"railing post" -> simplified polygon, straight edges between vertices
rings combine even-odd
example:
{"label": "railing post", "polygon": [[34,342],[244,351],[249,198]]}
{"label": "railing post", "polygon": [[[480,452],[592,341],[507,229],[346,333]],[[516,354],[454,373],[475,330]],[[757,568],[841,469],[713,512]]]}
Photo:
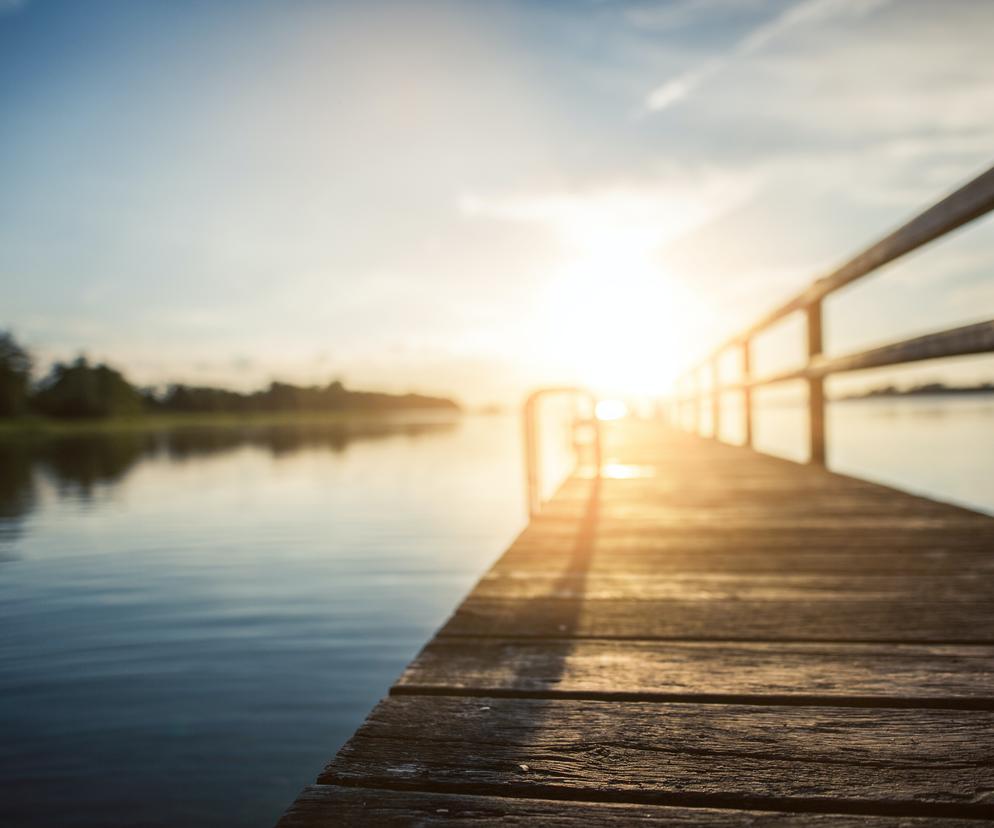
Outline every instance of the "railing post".
{"label": "railing post", "polygon": [[536,410],[538,395],[533,393],[527,399],[524,406],[523,419],[526,489],[527,511],[530,519],[536,515],[540,507],[537,431]]}
{"label": "railing post", "polygon": [[[809,463],[822,466],[826,464],[824,382],[822,376],[808,377],[809,436]],[[822,322],[822,301],[817,299],[806,307],[807,329],[807,345],[808,367],[810,367],[813,359],[821,354],[823,349]]]}
{"label": "railing post", "polygon": [[[597,405],[597,400],[592,394],[588,394],[590,406],[590,424],[592,428],[594,436],[594,478],[598,486],[602,476],[603,458],[603,442],[601,421],[598,419],[596,411]],[[577,452],[577,462],[580,463],[580,456]]]}
{"label": "railing post", "polygon": [[720,427],[720,407],[721,403],[720,392],[719,367],[719,360],[720,354],[716,354],[711,360],[710,364],[711,380],[712,433],[713,439],[718,440]]}
{"label": "railing post", "polygon": [[743,407],[744,417],[744,445],[752,448],[752,390],[750,385],[751,379],[751,340],[747,338],[741,342]]}
{"label": "railing post", "polygon": [[590,408],[589,418],[579,422],[574,418],[572,429],[573,447],[579,465],[581,458],[580,450],[581,446],[577,440],[577,428],[579,424],[588,425],[593,429],[594,477],[599,482],[602,473],[603,455],[603,443],[601,425],[596,415],[597,399],[592,393],[582,388],[570,387],[549,387],[534,391],[527,397],[523,407],[523,422],[526,488],[526,495],[529,519],[537,515],[542,506],[542,494],[540,429],[538,421],[540,399],[545,395],[554,394],[571,394],[574,398],[578,395],[587,397]]}
{"label": "railing post", "polygon": [[695,370],[691,373],[692,390],[691,403],[692,408],[691,413],[691,429],[694,434],[700,434],[700,416],[701,394],[701,387],[699,372]]}

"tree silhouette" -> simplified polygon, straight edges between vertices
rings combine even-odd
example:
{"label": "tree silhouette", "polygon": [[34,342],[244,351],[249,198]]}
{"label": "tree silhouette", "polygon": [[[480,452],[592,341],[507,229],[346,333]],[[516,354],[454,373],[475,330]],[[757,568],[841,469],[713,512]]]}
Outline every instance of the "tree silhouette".
{"label": "tree silhouette", "polygon": [[20,346],[9,332],[0,332],[0,416],[14,416],[25,412],[29,390],[31,363],[28,352]]}
{"label": "tree silhouette", "polygon": [[145,411],[207,413],[389,411],[420,409],[459,411],[459,405],[450,399],[414,394],[403,395],[348,390],[338,379],[324,386],[299,386],[274,380],[267,389],[246,393],[219,388],[173,384],[162,393],[150,388],[136,388],[118,371],[104,364],[91,365],[83,355],[70,364],[55,363],[48,374],[32,392],[30,374],[32,361],[29,353],[16,342],[10,333],[0,331],[0,417],[14,416],[32,410],[49,417],[66,418],[94,418],[137,415]]}
{"label": "tree silhouette", "polygon": [[125,416],[140,413],[144,406],[143,398],[139,391],[126,380],[121,373],[103,364],[91,366],[83,356],[70,365],[56,363],[34,397],[34,405],[42,413],[56,417],[94,417]]}

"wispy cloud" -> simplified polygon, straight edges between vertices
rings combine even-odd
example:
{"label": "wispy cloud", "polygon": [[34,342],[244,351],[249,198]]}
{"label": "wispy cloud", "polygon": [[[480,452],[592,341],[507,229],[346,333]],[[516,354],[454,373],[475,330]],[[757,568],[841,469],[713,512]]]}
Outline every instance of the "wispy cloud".
{"label": "wispy cloud", "polygon": [[767,22],[755,28],[738,41],[728,54],[710,60],[663,83],[649,92],[644,101],[644,109],[649,112],[661,111],[687,98],[712,78],[723,71],[736,61],[758,53],[772,42],[797,29],[818,25],[839,18],[863,17],[893,0],[802,0]]}
{"label": "wispy cloud", "polygon": [[477,194],[465,194],[458,201],[459,210],[466,216],[516,222],[534,222],[552,227],[567,247],[582,247],[603,242],[606,236],[613,243],[657,248],[713,220],[717,216],[740,205],[752,197],[756,184],[748,173],[739,174],[713,170],[631,185],[600,185],[584,191],[534,192],[511,196],[483,197]]}

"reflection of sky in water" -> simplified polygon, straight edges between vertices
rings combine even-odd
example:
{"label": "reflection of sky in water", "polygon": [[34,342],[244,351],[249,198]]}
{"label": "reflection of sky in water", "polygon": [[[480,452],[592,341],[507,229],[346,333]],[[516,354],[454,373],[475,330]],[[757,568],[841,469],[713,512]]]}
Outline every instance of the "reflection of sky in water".
{"label": "reflection of sky in water", "polygon": [[40,809],[55,824],[127,824],[266,825],[318,771],[523,522],[518,422],[510,418],[468,419],[462,424],[332,439],[326,435],[205,435],[202,444],[185,434],[181,451],[164,436],[99,437],[58,448],[49,443],[21,452],[17,465],[5,463],[3,527],[8,558],[0,567],[0,761],[0,822],[17,820],[18,809]]}

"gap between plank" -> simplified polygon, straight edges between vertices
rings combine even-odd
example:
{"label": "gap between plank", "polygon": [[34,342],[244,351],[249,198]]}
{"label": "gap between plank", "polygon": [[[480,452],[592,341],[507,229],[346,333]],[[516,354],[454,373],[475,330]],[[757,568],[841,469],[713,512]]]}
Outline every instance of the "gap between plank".
{"label": "gap between plank", "polygon": [[750,637],[739,638],[696,636],[652,636],[603,634],[511,636],[497,632],[493,634],[471,633],[451,633],[440,630],[433,641],[460,640],[512,640],[522,642],[603,641],[695,643],[762,644],[863,645],[961,646],[994,646],[994,638],[976,639],[914,639],[902,638],[844,639],[827,639],[804,637],[780,637],[776,638]]}
{"label": "gap between plank", "polygon": [[824,696],[813,694],[765,694],[677,693],[661,693],[634,691],[520,690],[505,688],[462,688],[439,685],[393,685],[388,694],[392,696],[436,696],[552,700],[559,699],[616,702],[641,701],[649,702],[727,705],[795,706],[879,708],[920,709],[994,710],[994,698],[937,697]]}

